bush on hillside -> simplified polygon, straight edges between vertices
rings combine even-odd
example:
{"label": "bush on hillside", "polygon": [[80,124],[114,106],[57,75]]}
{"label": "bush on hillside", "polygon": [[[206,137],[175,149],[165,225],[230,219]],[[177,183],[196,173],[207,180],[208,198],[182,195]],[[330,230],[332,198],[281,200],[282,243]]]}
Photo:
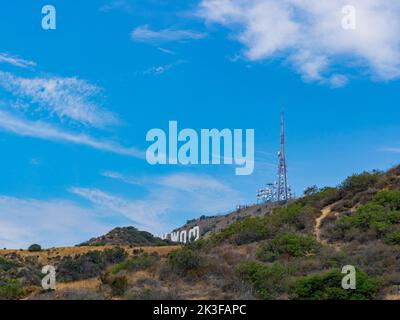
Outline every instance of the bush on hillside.
{"label": "bush on hillside", "polygon": [[[355,213],[341,218],[336,221],[335,230],[336,234],[343,238],[349,238],[349,234],[354,233],[373,231],[379,237],[384,237],[386,236],[389,243],[396,243],[396,235],[395,231],[399,230],[400,218],[400,191],[393,191],[385,190],[377,193],[370,202],[365,205],[360,207]],[[390,239],[389,234],[393,234]]]}
{"label": "bush on hillside", "polygon": [[315,210],[312,208],[304,204],[300,199],[296,201],[291,203],[286,206],[278,207],[274,208],[272,215],[269,218],[270,222],[277,228],[281,228],[286,225],[292,227],[296,230],[303,230],[309,227],[313,224],[313,218],[315,214]]}
{"label": "bush on hillside", "polygon": [[287,280],[293,271],[289,268],[275,262],[272,266],[267,266],[262,263],[255,261],[247,261],[238,265],[235,270],[240,279],[244,281],[247,286],[249,286],[255,296],[260,299],[272,299],[276,298],[281,294],[285,292],[287,285]]}
{"label": "bush on hillside", "polygon": [[0,277],[0,300],[13,300],[18,299],[23,297],[24,293],[22,286],[17,280],[13,279],[1,279]]}
{"label": "bush on hillside", "polygon": [[364,172],[360,174],[353,175],[349,177],[340,185],[340,189],[345,192],[349,194],[353,195],[359,192],[361,192],[373,187],[378,181],[381,174],[379,171],[375,171],[371,172]]}
{"label": "bush on hillside", "polygon": [[266,262],[270,262],[275,260],[279,257],[283,255],[291,257],[299,257],[311,254],[315,254],[321,246],[319,244],[313,237],[294,233],[286,233],[284,234],[280,234],[274,237],[271,241],[267,241],[263,242],[258,246],[257,251],[257,257],[261,260]]}
{"label": "bush on hillside", "polygon": [[304,205],[308,205],[312,207],[320,209],[329,205],[339,200],[340,198],[340,193],[337,188],[327,187],[320,189],[315,190],[311,187],[304,191],[305,196],[297,201]]}
{"label": "bush on hillside", "polygon": [[234,223],[214,236],[213,238],[216,242],[220,242],[228,239],[232,242],[238,245],[246,244],[254,242],[261,240],[266,239],[272,235],[272,229],[268,222],[267,218],[254,217],[250,217]]}
{"label": "bush on hillside", "polygon": [[363,300],[372,299],[376,294],[378,290],[378,284],[376,280],[372,279],[365,273],[360,270],[357,270],[356,279],[356,289],[354,290],[350,289],[346,290],[342,288],[342,280],[345,275],[336,270],[332,270],[322,275],[314,275],[300,278],[296,280],[291,289],[292,297],[293,299],[304,300]]}
{"label": "bush on hillside", "polygon": [[391,211],[396,210],[400,210],[400,191],[398,190],[383,190],[379,192],[378,192],[375,197],[374,196],[373,202],[382,206]]}
{"label": "bush on hillside", "polygon": [[0,256],[0,271],[6,271],[4,272],[11,270],[11,269],[16,267],[17,265],[17,263],[15,262]]}
{"label": "bush on hillside", "polygon": [[104,271],[107,266],[121,262],[126,259],[127,255],[126,251],[121,248],[117,247],[112,249],[107,249],[103,251],[91,251],[84,254],[73,257],[71,256],[66,256],[62,258],[57,267],[57,277],[62,281],[75,281],[95,277],[100,275]]}
{"label": "bush on hillside", "polygon": [[182,248],[182,249],[169,253],[167,257],[167,263],[170,268],[176,273],[180,275],[187,275],[189,272],[194,271],[199,268],[201,264],[201,259],[198,251],[188,248]]}
{"label": "bush on hillside", "polygon": [[28,251],[33,252],[38,252],[42,251],[42,249],[40,245],[38,244],[33,244],[29,246]]}
{"label": "bush on hillside", "polygon": [[125,273],[122,273],[114,274],[111,272],[107,271],[100,276],[101,283],[109,287],[113,296],[122,296],[128,288],[129,284],[128,279]]}
{"label": "bush on hillside", "polygon": [[134,271],[144,270],[149,268],[155,265],[160,259],[159,255],[157,253],[147,254],[149,253],[144,253],[127,259],[115,265],[110,269],[111,273],[116,274],[121,271],[123,270]]}
{"label": "bush on hillside", "polygon": [[400,230],[397,230],[393,232],[388,234],[385,238],[385,242],[388,244],[395,245],[400,245]]}
{"label": "bush on hillside", "polygon": [[116,296],[122,296],[128,288],[128,281],[126,276],[121,275],[119,276],[115,276],[110,283],[110,286],[112,290],[112,294]]}

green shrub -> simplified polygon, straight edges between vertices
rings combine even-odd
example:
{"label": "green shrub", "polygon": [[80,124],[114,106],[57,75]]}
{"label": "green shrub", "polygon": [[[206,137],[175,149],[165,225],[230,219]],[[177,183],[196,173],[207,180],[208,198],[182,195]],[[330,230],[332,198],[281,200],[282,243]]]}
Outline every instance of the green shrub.
{"label": "green shrub", "polygon": [[121,296],[124,294],[128,287],[128,281],[126,276],[120,275],[121,276],[117,276],[113,277],[109,284],[112,290],[112,294],[116,296]]}
{"label": "green shrub", "polygon": [[114,274],[108,271],[107,271],[100,275],[100,279],[102,283],[109,286],[113,295],[116,296],[122,296],[128,288],[128,280],[125,274]]}
{"label": "green shrub", "polygon": [[275,262],[272,266],[267,266],[262,263],[255,261],[247,261],[238,265],[235,270],[239,277],[241,279],[250,287],[257,298],[266,300],[275,298],[286,291],[287,284],[287,278],[294,272],[289,268]]}
{"label": "green shrub", "polygon": [[33,252],[38,252],[42,251],[42,249],[40,245],[38,244],[31,244],[33,245],[29,246],[28,251]]}
{"label": "green shrub", "polygon": [[271,262],[277,259],[278,258],[278,254],[277,254],[271,250],[271,246],[270,241],[265,240],[261,242],[258,244],[256,252],[256,257],[260,260],[264,262]]}
{"label": "green shrub", "polygon": [[17,263],[14,262],[2,257],[0,257],[0,271],[8,271],[13,268],[17,266]]}
{"label": "green shrub", "polygon": [[362,173],[357,175],[353,175],[349,177],[341,184],[340,188],[344,191],[351,194],[354,194],[359,192],[364,191],[372,187],[378,182],[379,178],[381,175],[381,173],[377,171],[372,171],[374,172],[364,172]]}
{"label": "green shrub", "polygon": [[85,279],[87,279],[98,276],[102,273],[107,266],[121,262],[126,259],[127,255],[126,251],[122,248],[116,247],[117,248],[107,249],[103,251],[91,251],[81,255],[74,256],[64,256],[57,267],[57,277],[62,281],[75,281]]}
{"label": "green shrub", "polygon": [[24,291],[21,284],[16,280],[12,279],[13,280],[7,279],[0,279],[0,300],[12,300],[21,298],[24,294]]}
{"label": "green shrub", "polygon": [[397,230],[389,234],[385,237],[385,242],[389,244],[396,245],[400,245],[400,230]]}
{"label": "green shrub", "polygon": [[297,279],[291,288],[292,298],[300,300],[361,300],[372,299],[378,291],[377,281],[368,277],[368,275],[360,270],[357,270],[356,279],[356,289],[352,290],[350,289],[346,290],[342,288],[342,280],[345,275],[336,270],[332,270],[322,275],[316,275],[304,277]]}
{"label": "green shrub", "polygon": [[338,189],[331,187],[327,187],[320,189],[315,189],[315,186],[307,188],[304,192],[304,197],[298,200],[305,205],[309,205],[313,207],[320,208],[324,207],[335,202],[340,199],[340,193]]}
{"label": "green shrub", "polygon": [[281,228],[285,225],[293,226],[297,230],[302,230],[306,228],[308,223],[313,220],[313,217],[315,213],[314,209],[306,205],[299,200],[285,206],[279,207],[274,208],[272,215],[269,218],[270,223],[277,228]]}
{"label": "green shrub", "polygon": [[386,208],[390,210],[400,210],[400,191],[398,190],[383,190],[379,192],[378,192],[375,197],[374,196],[373,202],[385,207]]}
{"label": "green shrub", "polygon": [[168,266],[178,274],[185,275],[189,272],[195,270],[199,268],[201,264],[201,260],[198,252],[191,249],[186,248],[182,248],[182,249],[169,253],[167,257],[167,262]]}
{"label": "green shrub", "polygon": [[257,249],[256,253],[258,258],[263,261],[273,261],[277,258],[282,255],[293,257],[299,257],[304,256],[308,254],[315,254],[321,246],[319,244],[313,237],[294,233],[286,233],[275,236],[271,241],[262,242]]}
{"label": "green shrub", "polygon": [[144,253],[130,258],[129,258],[118,264],[114,265],[111,269],[111,273],[116,274],[122,270],[136,271],[143,270],[147,269],[153,266],[158,262],[160,258],[159,258],[158,254],[152,254]]}
{"label": "green shrub", "polygon": [[[393,191],[385,190],[377,193],[370,202],[359,208],[354,214],[340,218],[336,222],[335,231],[338,231],[340,237],[345,237],[352,229],[356,232],[364,232],[370,230],[374,231],[379,237],[386,236],[399,228],[400,220],[400,211],[398,210],[400,207],[400,191]],[[388,239],[389,244],[393,242]]]}
{"label": "green shrub", "polygon": [[268,219],[264,218],[256,217],[250,217],[234,223],[230,225],[230,226],[214,236],[213,239],[214,241],[219,242],[224,240],[229,239],[233,242],[238,245],[250,243],[265,239],[269,237],[272,233],[271,227],[268,224]]}

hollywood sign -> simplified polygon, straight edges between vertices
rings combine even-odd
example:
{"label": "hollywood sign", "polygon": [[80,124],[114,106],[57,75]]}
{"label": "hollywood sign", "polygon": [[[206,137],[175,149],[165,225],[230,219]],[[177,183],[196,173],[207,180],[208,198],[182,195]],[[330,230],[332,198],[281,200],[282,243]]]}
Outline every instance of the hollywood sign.
{"label": "hollywood sign", "polygon": [[201,238],[200,237],[200,230],[199,226],[196,226],[188,230],[184,230],[173,232],[169,234],[163,234],[161,238],[164,239],[168,239],[174,242],[186,243],[189,242],[196,241]]}

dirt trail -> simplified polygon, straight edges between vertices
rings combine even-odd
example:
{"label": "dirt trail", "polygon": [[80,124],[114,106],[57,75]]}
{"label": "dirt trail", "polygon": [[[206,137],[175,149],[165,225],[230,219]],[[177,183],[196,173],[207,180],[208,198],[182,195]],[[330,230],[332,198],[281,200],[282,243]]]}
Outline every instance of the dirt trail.
{"label": "dirt trail", "polygon": [[331,209],[332,205],[329,206],[322,209],[321,214],[315,221],[314,233],[316,237],[317,241],[323,244],[326,244],[327,242],[326,240],[322,240],[321,237],[321,228],[323,220],[331,214]]}

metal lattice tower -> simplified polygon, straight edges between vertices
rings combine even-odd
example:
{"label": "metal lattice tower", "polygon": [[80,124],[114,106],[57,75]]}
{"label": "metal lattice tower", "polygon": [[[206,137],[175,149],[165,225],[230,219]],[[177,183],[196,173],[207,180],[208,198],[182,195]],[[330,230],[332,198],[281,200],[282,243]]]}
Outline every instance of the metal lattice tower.
{"label": "metal lattice tower", "polygon": [[264,203],[268,203],[273,202],[275,197],[274,188],[274,184],[272,183],[268,183],[265,188],[259,189],[257,192],[257,204]]}
{"label": "metal lattice tower", "polygon": [[285,144],[284,121],[284,114],[282,111],[281,118],[281,137],[280,150],[278,154],[279,160],[278,174],[276,196],[276,201],[286,201],[291,198],[291,194],[287,179],[287,171],[285,153]]}

